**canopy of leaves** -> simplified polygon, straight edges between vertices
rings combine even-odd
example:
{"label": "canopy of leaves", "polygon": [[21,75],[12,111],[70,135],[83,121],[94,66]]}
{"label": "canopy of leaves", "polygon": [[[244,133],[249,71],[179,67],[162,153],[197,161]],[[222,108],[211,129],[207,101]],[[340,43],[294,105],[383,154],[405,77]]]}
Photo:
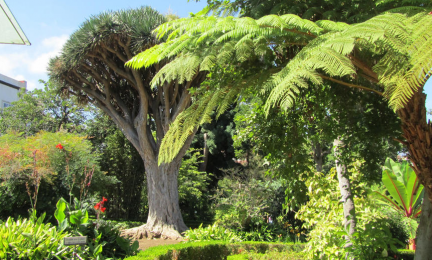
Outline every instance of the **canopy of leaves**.
{"label": "canopy of leaves", "polygon": [[420,10],[431,3],[427,1],[411,0],[356,0],[342,0],[338,1],[330,0],[311,0],[306,2],[297,0],[234,0],[207,0],[208,6],[206,11],[221,15],[231,15],[238,14],[244,17],[251,17],[256,19],[266,15],[273,14],[277,15],[288,14],[296,14],[304,19],[317,20],[326,20],[341,21],[351,23],[362,22],[384,11],[391,9],[395,9],[400,12],[403,11],[407,12]]}
{"label": "canopy of leaves", "polygon": [[0,118],[0,133],[4,134],[8,131],[13,131],[22,132],[28,135],[33,135],[40,131],[54,132],[63,129],[69,132],[82,132],[84,127],[83,125],[86,118],[86,113],[90,108],[86,108],[79,105],[71,98],[60,97],[60,93],[56,91],[56,87],[50,82],[45,82],[45,89],[36,89],[32,91],[24,92],[20,92],[20,99],[12,103],[13,106],[3,109]]}
{"label": "canopy of leaves", "polygon": [[[207,118],[209,112],[218,107],[221,111],[239,94],[241,87],[260,86],[257,82],[264,79],[263,92],[269,94],[266,105],[267,110],[276,105],[286,109],[292,106],[301,89],[309,86],[322,84],[324,79],[347,86],[381,94],[388,98],[390,106],[395,110],[399,109],[424,82],[432,61],[423,55],[431,51],[431,34],[427,27],[431,22],[432,17],[426,13],[420,13],[411,17],[400,14],[388,14],[377,16],[363,23],[353,25],[325,20],[313,22],[291,14],[277,16],[271,15],[255,20],[247,17],[241,18],[226,17],[222,18],[198,16],[187,19],[181,19],[164,24],[155,30],[159,37],[167,36],[167,42],[153,47],[134,57],[128,64],[136,68],[149,66],[162,60],[175,57],[173,61],[167,64],[153,79],[154,83],[163,81],[182,80],[192,77],[198,71],[210,71],[225,64],[243,64],[247,61],[261,59],[275,61],[273,67],[263,68],[264,73],[251,76],[243,73],[241,78],[234,78],[231,85],[224,84],[205,94],[196,106],[185,112],[185,116],[203,119],[185,122],[185,120],[178,121],[171,129],[170,147],[168,152],[168,143],[163,146],[165,157],[160,157],[160,161],[169,161],[177,153],[171,149],[171,144],[184,140],[180,136],[195,123],[202,123]],[[292,49],[298,50],[290,56]]]}

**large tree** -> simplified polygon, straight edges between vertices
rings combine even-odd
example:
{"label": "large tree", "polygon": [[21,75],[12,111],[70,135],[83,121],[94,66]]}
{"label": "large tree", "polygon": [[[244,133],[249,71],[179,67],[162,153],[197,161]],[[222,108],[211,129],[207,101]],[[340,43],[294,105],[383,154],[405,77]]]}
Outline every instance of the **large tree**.
{"label": "large tree", "polygon": [[[291,106],[300,92],[299,89],[329,81],[362,91],[373,92],[387,99],[389,104],[398,114],[402,122],[403,142],[409,151],[413,167],[431,199],[424,202],[421,224],[417,254],[420,259],[427,259],[432,237],[432,215],[431,211],[432,189],[432,150],[431,146],[432,126],[426,123],[425,96],[422,91],[432,64],[430,57],[432,38],[429,28],[432,21],[432,17],[425,8],[428,4],[424,4],[419,7],[404,9],[418,14],[411,16],[393,13],[377,16],[365,22],[353,25],[325,20],[320,20],[315,22],[290,14],[278,16],[272,15],[255,20],[247,17],[239,18],[194,17],[188,20],[174,21],[161,26],[156,30],[160,36],[170,35],[170,40],[138,55],[131,62],[136,67],[152,65],[156,61],[176,56],[156,77],[162,80],[171,80],[188,76],[195,71],[216,71],[217,65],[232,64],[242,64],[252,60],[261,61],[271,57],[274,66],[262,67],[262,72],[242,75],[245,77],[232,79],[231,84],[214,85],[214,91],[206,91],[200,102],[205,109],[185,111],[185,115],[203,118],[207,116],[204,112],[217,107],[223,110],[228,100],[236,96],[249,86],[261,86],[268,95],[266,109],[276,106],[286,108]],[[178,122],[177,126],[171,128],[172,132],[171,136],[181,136],[196,127],[189,123]],[[171,160],[176,153],[166,151],[160,162]],[[184,44],[190,44],[188,48],[179,48]],[[223,104],[217,104],[216,100],[223,100]]]}
{"label": "large tree", "polygon": [[179,206],[177,180],[181,160],[191,142],[196,129],[192,129],[183,141],[180,151],[171,162],[158,164],[159,151],[161,143],[170,127],[171,123],[175,121],[180,113],[191,105],[192,100],[189,89],[200,84],[205,77],[205,73],[196,73],[191,77],[176,81],[166,81],[152,82],[153,77],[164,65],[164,60],[142,69],[132,69],[124,66],[125,62],[130,59],[136,54],[155,45],[159,41],[150,33],[154,28],[166,21],[165,17],[149,7],[143,7],[138,9],[104,13],[90,18],[73,34],[64,46],[61,55],[51,60],[49,68],[50,79],[57,81],[63,93],[76,96],[79,100],[93,104],[110,116],[143,158],[146,173],[149,209],[149,213],[146,225],[140,229],[144,232],[150,231],[170,237],[177,237],[179,233],[187,229],[182,217]]}

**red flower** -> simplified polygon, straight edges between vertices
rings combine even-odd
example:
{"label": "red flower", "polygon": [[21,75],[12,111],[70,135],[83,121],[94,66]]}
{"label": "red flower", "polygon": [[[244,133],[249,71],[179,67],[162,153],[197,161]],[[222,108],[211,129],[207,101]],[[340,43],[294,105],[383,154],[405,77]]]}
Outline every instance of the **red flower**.
{"label": "red flower", "polygon": [[101,205],[102,204],[98,203],[93,207],[97,210],[99,210],[101,207]]}
{"label": "red flower", "polygon": [[102,204],[108,201],[104,196],[101,202]]}
{"label": "red flower", "polygon": [[63,147],[60,143],[57,145],[56,144],[56,148],[61,149],[59,150],[63,149]]}
{"label": "red flower", "polygon": [[100,211],[101,210],[103,212],[105,212],[106,208],[105,207],[101,207]]}

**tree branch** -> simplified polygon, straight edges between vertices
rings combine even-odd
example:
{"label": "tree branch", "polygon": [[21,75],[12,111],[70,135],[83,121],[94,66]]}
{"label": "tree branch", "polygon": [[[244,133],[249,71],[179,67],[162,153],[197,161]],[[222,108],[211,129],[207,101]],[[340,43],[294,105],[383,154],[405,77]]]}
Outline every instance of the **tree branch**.
{"label": "tree branch", "polygon": [[369,88],[362,86],[349,83],[329,77],[323,75],[319,75],[321,78],[329,80],[339,84],[353,88],[356,88],[361,89],[366,91],[370,91],[375,93],[381,96],[383,96],[383,93],[378,91],[374,89]]}

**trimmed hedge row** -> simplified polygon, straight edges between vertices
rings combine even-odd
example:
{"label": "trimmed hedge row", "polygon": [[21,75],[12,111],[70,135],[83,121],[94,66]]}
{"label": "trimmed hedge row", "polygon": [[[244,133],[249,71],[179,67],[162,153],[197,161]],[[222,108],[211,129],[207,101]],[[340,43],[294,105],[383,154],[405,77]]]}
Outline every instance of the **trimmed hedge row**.
{"label": "trimmed hedge row", "polygon": [[186,260],[194,259],[199,260],[207,260],[226,259],[230,255],[240,254],[244,252],[250,252],[259,254],[263,254],[269,251],[275,251],[279,252],[288,251],[301,252],[304,248],[304,244],[296,243],[289,243],[284,244],[259,242],[243,242],[239,243],[217,242],[196,242],[192,243],[186,243],[153,247],[139,253],[135,256],[125,258],[125,260],[170,260],[174,259],[179,260],[185,259]]}
{"label": "trimmed hedge row", "polygon": [[303,252],[299,252],[289,251],[277,252],[273,251],[271,252],[267,252],[263,254],[256,253],[252,253],[233,255],[228,256],[227,260],[252,260],[250,259],[257,260],[276,260],[280,259],[289,260],[302,260],[306,259],[305,253]]}
{"label": "trimmed hedge row", "polygon": [[414,250],[400,249],[396,252],[395,259],[400,260],[414,260],[415,251]]}

